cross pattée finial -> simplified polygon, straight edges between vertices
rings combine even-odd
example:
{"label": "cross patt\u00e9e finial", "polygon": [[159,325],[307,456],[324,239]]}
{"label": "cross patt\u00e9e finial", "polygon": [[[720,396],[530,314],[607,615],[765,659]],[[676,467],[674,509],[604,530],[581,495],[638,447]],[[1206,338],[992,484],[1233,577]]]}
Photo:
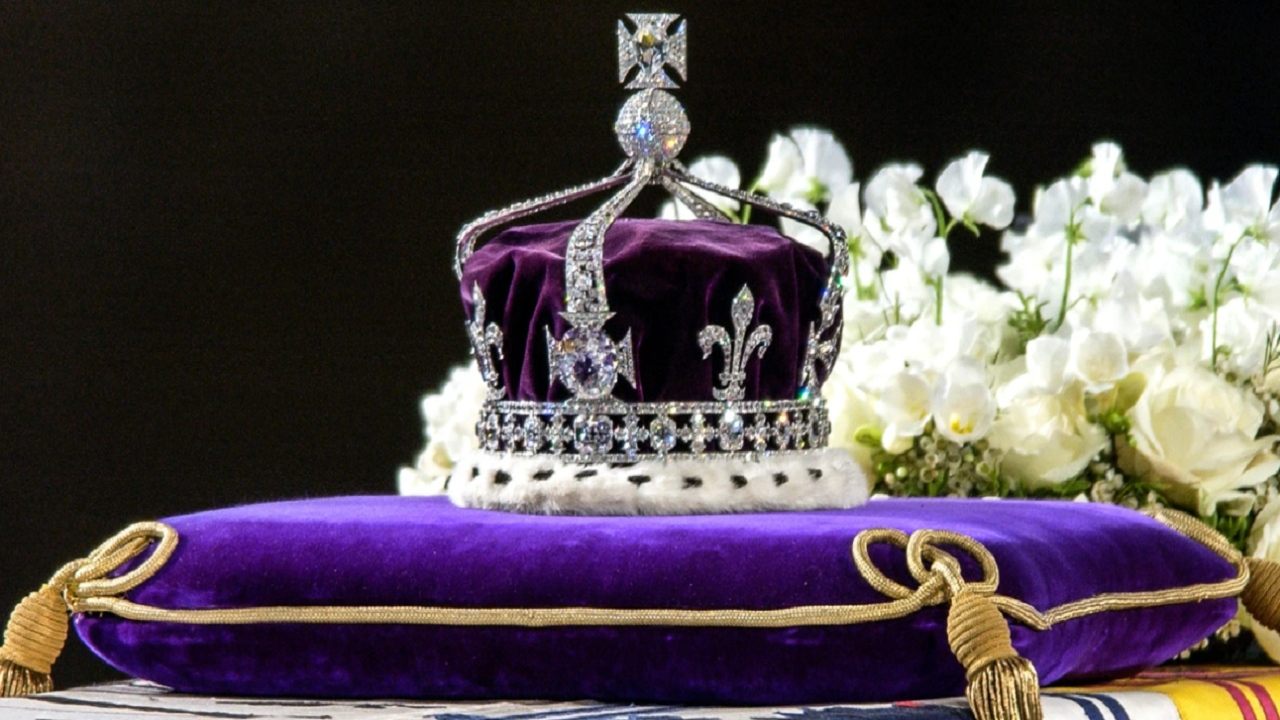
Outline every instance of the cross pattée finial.
{"label": "cross patt\u00e9e finial", "polygon": [[619,82],[626,82],[633,68],[639,67],[639,71],[631,82],[625,85],[626,89],[675,88],[679,86],[665,73],[664,66],[668,66],[677,72],[682,80],[687,80],[687,23],[683,21],[670,33],[670,27],[678,18],[678,14],[627,14],[636,27],[634,31],[629,30],[623,21],[619,20],[617,29],[619,66]]}

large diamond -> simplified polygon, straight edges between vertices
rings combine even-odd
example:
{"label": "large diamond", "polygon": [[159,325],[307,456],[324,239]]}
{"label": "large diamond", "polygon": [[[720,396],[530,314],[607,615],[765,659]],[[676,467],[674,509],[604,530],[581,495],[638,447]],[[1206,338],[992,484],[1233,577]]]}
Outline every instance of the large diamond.
{"label": "large diamond", "polygon": [[574,422],[574,432],[576,449],[579,453],[595,455],[606,454],[611,450],[613,442],[613,424],[609,417],[600,415],[579,415]]}
{"label": "large diamond", "polygon": [[727,410],[721,415],[718,425],[718,442],[722,450],[732,452],[741,450],[744,444],[745,436],[744,420],[740,414],[732,410]]}
{"label": "large diamond", "polygon": [[557,373],[571,391],[580,397],[591,399],[606,397],[612,390],[618,378],[617,352],[614,344],[602,330],[591,330],[580,328],[570,328],[558,344]]}

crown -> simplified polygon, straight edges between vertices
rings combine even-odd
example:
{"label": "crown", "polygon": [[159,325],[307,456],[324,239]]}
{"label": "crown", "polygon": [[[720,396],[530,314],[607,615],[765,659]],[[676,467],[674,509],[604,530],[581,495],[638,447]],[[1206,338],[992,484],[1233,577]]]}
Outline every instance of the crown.
{"label": "crown", "polygon": [[[847,453],[826,447],[831,424],[819,391],[839,351],[842,281],[850,266],[844,231],[817,213],[696,178],[676,159],[691,132],[688,116],[670,91],[687,78],[687,23],[670,14],[631,14],[617,26],[619,79],[630,91],[613,128],[628,159],[604,179],[493,210],[465,226],[457,237],[455,271],[462,284],[468,336],[488,394],[476,430],[481,452],[455,468],[446,489],[462,505],[540,512],[615,513],[710,512],[789,508],[846,507],[865,499],[865,482]],[[736,224],[708,200],[716,195],[815,227],[830,241],[827,258],[763,226]],[[582,221],[508,228],[477,250],[482,233],[554,207],[605,191],[609,198]],[[642,191],[658,185],[697,216],[694,222],[618,219]]]}

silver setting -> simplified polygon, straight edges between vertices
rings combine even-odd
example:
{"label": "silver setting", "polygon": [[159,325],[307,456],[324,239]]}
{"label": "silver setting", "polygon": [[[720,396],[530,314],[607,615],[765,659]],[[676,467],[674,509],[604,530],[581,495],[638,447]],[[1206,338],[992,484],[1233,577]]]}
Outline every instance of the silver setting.
{"label": "silver setting", "polygon": [[550,455],[564,461],[579,463],[628,463],[642,460],[714,457],[754,458],[826,448],[828,432],[812,432],[830,425],[823,401],[739,401],[630,403],[614,400],[587,402],[571,400],[563,402],[497,401],[486,402],[477,429],[482,449],[519,456]]}
{"label": "silver setting", "polygon": [[627,14],[636,27],[634,31],[628,30],[625,23],[619,19],[617,29],[619,72],[619,82],[625,83],[633,68],[640,68],[634,79],[626,85],[626,89],[675,88],[679,86],[664,72],[664,66],[669,66],[678,73],[682,80],[687,78],[687,22],[681,22],[674,32],[668,32],[671,26],[679,16],[675,14]]}
{"label": "silver setting", "polygon": [[[565,261],[564,327],[558,338],[546,327],[551,383],[560,382],[574,397],[559,403],[532,403],[501,400],[501,381],[492,352],[501,359],[501,333],[496,323],[484,324],[483,296],[473,287],[478,305],[467,329],[490,394],[477,429],[482,449],[525,455],[551,455],[574,462],[631,462],[644,459],[719,456],[749,458],[825,447],[831,426],[818,391],[838,352],[843,278],[850,268],[845,232],[818,213],[692,177],[676,158],[689,134],[689,121],[682,105],[665,90],[677,87],[666,68],[687,80],[687,25],[672,14],[628,14],[635,30],[618,23],[619,80],[637,92],[621,108],[614,129],[628,158],[612,175],[587,184],[521,202],[488,213],[463,227],[456,240],[455,271],[459,278],[481,235],[503,224],[607,190],[616,193],[578,225],[569,237]],[[606,232],[647,185],[659,185],[702,219],[725,221],[728,217],[703,197],[710,192],[799,222],[821,231],[830,243],[829,273],[818,304],[819,317],[809,325],[798,400],[744,401],[746,366],[753,353],[761,358],[771,342],[772,329],[763,324],[748,333],[755,302],[745,286],[731,306],[733,330],[711,325],[697,336],[706,359],[719,344],[726,361],[712,402],[627,403],[612,397],[620,378],[637,387],[630,329],[623,329],[620,341],[604,329],[612,315],[605,286],[603,248]]]}
{"label": "silver setting", "polygon": [[501,399],[505,393],[502,384],[502,378],[493,358],[495,352],[499,361],[503,360],[503,333],[496,323],[485,324],[486,306],[484,296],[478,284],[473,284],[472,299],[474,307],[473,316],[466,326],[469,339],[482,377],[487,387],[487,397],[492,400]]}
{"label": "silver setting", "polygon": [[703,329],[698,336],[698,343],[703,352],[703,358],[708,359],[717,345],[721,347],[725,357],[725,368],[719,375],[719,381],[723,387],[713,389],[713,396],[718,400],[743,400],[746,375],[745,366],[753,353],[762,359],[772,340],[772,329],[767,325],[761,324],[748,335],[747,329],[755,312],[754,298],[748,287],[744,285],[732,302],[731,313],[734,329],[732,334],[722,326],[711,325]]}
{"label": "silver setting", "polygon": [[627,156],[635,160],[647,160],[665,163],[674,159],[683,148],[692,128],[682,105],[670,94],[661,90],[649,89],[637,93],[628,99],[619,112],[614,128],[619,142]]}

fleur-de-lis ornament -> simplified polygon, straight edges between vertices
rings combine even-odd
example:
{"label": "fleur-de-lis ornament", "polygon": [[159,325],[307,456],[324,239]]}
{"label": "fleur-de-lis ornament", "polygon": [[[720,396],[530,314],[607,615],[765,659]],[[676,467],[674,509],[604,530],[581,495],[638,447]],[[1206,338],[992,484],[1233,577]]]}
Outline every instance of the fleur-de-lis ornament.
{"label": "fleur-de-lis ornament", "polygon": [[485,325],[486,309],[485,299],[477,283],[473,285],[472,296],[474,305],[473,316],[466,325],[468,334],[481,375],[488,388],[488,399],[493,400],[503,399],[505,393],[502,386],[501,375],[494,362],[494,353],[500,361],[504,359],[502,350],[503,334],[496,322]]}
{"label": "fleur-de-lis ornament", "polygon": [[744,285],[734,299],[730,310],[734,328],[732,336],[723,326],[712,325],[705,328],[699,333],[698,340],[704,359],[709,358],[716,345],[720,346],[725,356],[725,367],[718,377],[722,387],[713,389],[713,396],[718,400],[741,400],[744,396],[744,385],[746,377],[745,366],[753,353],[762,358],[772,339],[772,329],[767,325],[759,325],[748,336],[747,329],[754,314],[754,298],[748,287]]}

